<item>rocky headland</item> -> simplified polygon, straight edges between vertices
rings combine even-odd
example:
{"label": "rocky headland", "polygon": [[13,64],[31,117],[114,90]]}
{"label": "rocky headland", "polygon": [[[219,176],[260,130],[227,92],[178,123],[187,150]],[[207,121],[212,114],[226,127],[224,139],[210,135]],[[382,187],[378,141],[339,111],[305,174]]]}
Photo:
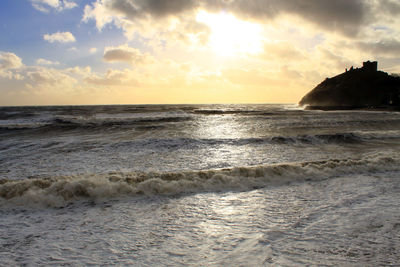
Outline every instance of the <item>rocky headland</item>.
{"label": "rocky headland", "polygon": [[343,73],[331,78],[327,78],[302,98],[298,105],[305,106],[309,109],[336,110],[345,109],[372,109],[395,110],[400,110],[400,77],[391,75],[385,72],[377,70],[377,62],[372,62],[368,61],[363,63],[363,67],[359,68],[352,68]]}

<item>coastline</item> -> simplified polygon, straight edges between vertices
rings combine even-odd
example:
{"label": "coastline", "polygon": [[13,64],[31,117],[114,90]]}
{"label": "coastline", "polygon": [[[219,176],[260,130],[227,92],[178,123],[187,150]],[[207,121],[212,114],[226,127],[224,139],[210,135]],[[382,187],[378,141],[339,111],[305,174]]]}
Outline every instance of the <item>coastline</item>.
{"label": "coastline", "polygon": [[370,111],[383,111],[400,112],[400,106],[382,106],[378,107],[358,106],[321,106],[311,105],[309,106],[305,106],[304,110],[312,110],[331,111],[338,111],[342,110],[346,111],[351,110]]}

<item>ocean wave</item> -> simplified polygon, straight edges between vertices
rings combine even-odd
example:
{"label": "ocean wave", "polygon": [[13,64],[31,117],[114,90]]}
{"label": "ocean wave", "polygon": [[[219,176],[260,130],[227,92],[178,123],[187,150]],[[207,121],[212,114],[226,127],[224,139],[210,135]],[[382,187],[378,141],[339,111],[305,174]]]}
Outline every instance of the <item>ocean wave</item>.
{"label": "ocean wave", "polygon": [[249,115],[268,116],[278,115],[281,113],[275,112],[268,112],[257,110],[240,110],[230,109],[226,110],[222,109],[198,109],[193,111],[194,114],[209,115],[236,115],[234,114],[241,115]]}
{"label": "ocean wave", "polygon": [[136,127],[134,126],[143,127],[143,125],[154,123],[153,124],[165,123],[182,122],[192,120],[192,117],[188,116],[178,116],[176,117],[136,118],[130,119],[107,119],[103,120],[99,119],[66,118],[54,118],[50,121],[19,122],[10,122],[7,124],[0,124],[0,131],[3,132],[19,130],[46,130],[44,131],[60,130],[83,129],[81,130],[95,129],[99,129],[103,128],[105,129],[123,127]]}
{"label": "ocean wave", "polygon": [[345,144],[358,143],[381,140],[400,139],[400,131],[375,131],[371,132],[365,131],[354,131],[356,132],[340,133],[326,134],[304,135],[300,135],[292,137],[280,136],[275,136],[269,139],[272,143],[287,144],[304,144],[308,145],[331,144]]}
{"label": "ocean wave", "polygon": [[39,123],[20,123],[14,124],[0,125],[0,133],[2,132],[21,131],[26,130],[30,130],[42,128],[50,124],[48,123],[41,123],[37,122]]}
{"label": "ocean wave", "polygon": [[306,135],[301,135],[294,137],[288,137],[278,136],[271,138],[271,141],[275,143],[293,143],[316,144],[321,144],[326,143],[330,144],[339,143],[355,143],[363,141],[363,137],[354,133],[337,133],[333,134],[328,134]]}
{"label": "ocean wave", "polygon": [[14,119],[28,118],[36,116],[36,114],[32,112],[27,112],[9,111],[1,111],[1,108],[0,111],[0,121]]}
{"label": "ocean wave", "polygon": [[137,172],[127,173],[89,174],[83,175],[17,180],[0,179],[0,205],[5,206],[9,205],[62,207],[69,203],[80,200],[100,200],[125,196],[152,195],[174,195],[187,193],[250,190],[271,186],[279,186],[293,182],[316,181],[346,175],[392,171],[399,171],[400,158],[387,156],[380,154],[375,154],[359,159],[334,159],[322,161],[278,164],[248,167],[238,167],[226,169],[159,173],[153,172],[149,173]]}
{"label": "ocean wave", "polygon": [[[274,136],[247,138],[146,138],[133,140],[113,142],[93,142],[90,146],[94,148],[99,147],[109,147],[113,149],[125,148],[138,149],[175,150],[182,149],[201,149],[211,147],[230,146],[234,147],[247,146],[277,145],[288,146],[314,146],[335,145],[362,144],[366,142],[376,142],[388,140],[399,139],[400,135],[399,131],[391,131],[393,132],[353,133],[319,134],[313,135],[283,136]],[[131,127],[139,130],[146,131],[161,130],[168,126],[162,124],[139,124]],[[16,142],[6,143],[0,144],[0,151],[16,146],[21,149],[24,142],[18,141]],[[28,145],[46,149],[53,146],[46,142],[33,144],[29,143]],[[74,143],[74,147],[86,147],[87,143],[81,141]],[[49,128],[42,128],[43,131],[49,131]],[[69,142],[65,144],[69,146],[73,145]]]}
{"label": "ocean wave", "polygon": [[70,126],[70,125],[78,127],[104,127],[121,126],[138,124],[143,123],[157,123],[176,122],[187,121],[193,118],[189,116],[178,116],[176,117],[160,117],[150,118],[148,117],[144,118],[122,119],[102,120],[96,119],[98,120],[88,120],[70,119],[58,118],[54,119],[54,125],[57,126]]}
{"label": "ocean wave", "polygon": [[[150,138],[146,137],[133,140],[122,140],[116,141],[104,140],[100,141],[96,140],[90,141],[77,140],[71,142],[71,140],[51,142],[47,141],[38,142],[34,143],[30,142],[23,142],[19,140],[6,142],[0,142],[0,151],[4,152],[8,149],[13,148],[24,149],[28,148],[33,149],[44,149],[47,151],[52,150],[57,154],[65,152],[63,146],[69,151],[105,149],[110,151],[131,150],[137,151],[142,150],[170,151],[183,150],[187,150],[208,149],[213,148],[218,149],[222,147],[241,147],[245,146],[249,147],[270,146],[304,147],[334,145],[338,146],[349,145],[362,145],[368,143],[390,142],[393,140],[400,139],[400,132],[396,131],[382,132],[377,131],[375,132],[363,132],[309,135],[285,136],[282,135],[248,138]],[[162,124],[139,124],[129,128],[133,128],[139,131],[145,131],[162,130],[169,126]],[[33,133],[38,134],[49,130],[44,129]]]}
{"label": "ocean wave", "polygon": [[173,148],[180,149],[193,149],[211,146],[246,146],[269,145],[308,145],[343,144],[363,143],[366,140],[363,136],[351,133],[339,133],[337,134],[302,135],[296,136],[278,136],[255,138],[197,138],[199,139],[191,138],[157,139],[152,139],[152,138],[130,141],[116,143],[112,145],[113,148],[124,147],[150,148],[159,149],[169,149]]}

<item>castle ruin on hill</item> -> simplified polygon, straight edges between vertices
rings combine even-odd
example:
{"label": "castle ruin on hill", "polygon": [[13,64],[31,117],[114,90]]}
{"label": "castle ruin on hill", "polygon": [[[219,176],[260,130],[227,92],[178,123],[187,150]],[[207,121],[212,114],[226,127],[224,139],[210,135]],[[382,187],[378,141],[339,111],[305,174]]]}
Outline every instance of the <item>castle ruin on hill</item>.
{"label": "castle ruin on hill", "polygon": [[[378,70],[378,62],[376,61],[371,61],[367,60],[369,61],[363,62],[363,67],[358,69],[360,69],[367,72],[377,72]],[[346,72],[349,71],[353,71],[354,69],[352,65],[351,68],[348,70],[346,67]]]}
{"label": "castle ruin on hill", "polygon": [[352,67],[344,73],[339,74],[331,78],[327,78],[321,83],[303,97],[299,103],[301,105],[306,105],[309,107],[318,109],[358,109],[362,108],[371,109],[400,110],[400,77],[395,75],[389,75],[388,73],[378,70],[378,61],[366,61],[358,68]]}
{"label": "castle ruin on hill", "polygon": [[377,68],[378,66],[378,62],[376,61],[372,61],[372,62],[368,60],[369,61],[363,62],[363,66],[362,69],[369,72],[375,72],[379,69]]}

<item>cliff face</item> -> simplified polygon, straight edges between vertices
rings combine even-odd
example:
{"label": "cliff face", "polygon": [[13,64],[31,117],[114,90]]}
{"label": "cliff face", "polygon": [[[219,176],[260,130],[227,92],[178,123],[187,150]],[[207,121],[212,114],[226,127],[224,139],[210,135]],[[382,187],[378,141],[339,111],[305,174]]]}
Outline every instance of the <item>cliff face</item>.
{"label": "cliff face", "polygon": [[331,109],[365,108],[396,107],[400,107],[400,77],[395,77],[381,71],[372,71],[364,68],[360,68],[345,72],[332,78],[328,78],[303,97],[299,103],[302,106],[306,105],[311,108],[315,107]]}

